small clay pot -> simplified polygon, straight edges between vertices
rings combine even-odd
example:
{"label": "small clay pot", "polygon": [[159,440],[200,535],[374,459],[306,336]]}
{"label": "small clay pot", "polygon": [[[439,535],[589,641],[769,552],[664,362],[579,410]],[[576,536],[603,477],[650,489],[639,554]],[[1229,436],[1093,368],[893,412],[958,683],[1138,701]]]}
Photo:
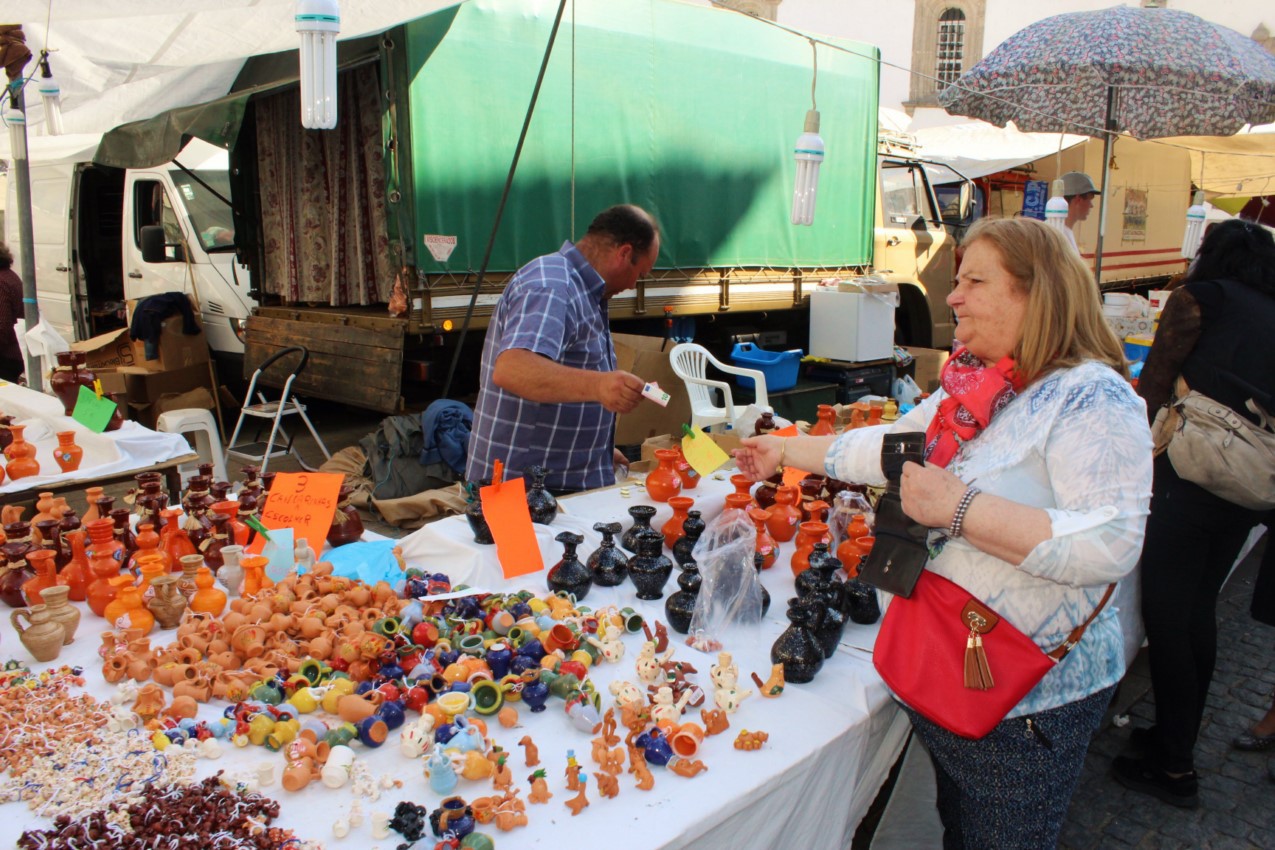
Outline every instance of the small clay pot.
{"label": "small clay pot", "polygon": [[[48,662],[57,658],[64,643],[64,630],[62,625],[52,620],[47,605],[40,604],[11,612],[11,622],[14,629],[18,632],[22,643],[37,662]],[[27,620],[27,626],[21,626],[19,620]]]}

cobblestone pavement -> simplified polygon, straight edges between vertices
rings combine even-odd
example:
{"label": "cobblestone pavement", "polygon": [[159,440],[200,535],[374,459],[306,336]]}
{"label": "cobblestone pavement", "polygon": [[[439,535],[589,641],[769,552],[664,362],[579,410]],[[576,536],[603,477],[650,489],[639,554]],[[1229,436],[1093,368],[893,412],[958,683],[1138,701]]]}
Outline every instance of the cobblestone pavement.
{"label": "cobblestone pavement", "polygon": [[[1194,811],[1175,808],[1146,795],[1127,790],[1108,775],[1111,760],[1123,749],[1129,731],[1108,724],[1093,741],[1059,846],[1071,850],[1098,848],[1138,848],[1142,850],[1275,848],[1275,784],[1268,777],[1267,763],[1275,753],[1247,753],[1230,748],[1230,739],[1256,722],[1270,705],[1275,684],[1275,629],[1251,620],[1248,611],[1257,566],[1269,533],[1237,570],[1223,590],[1219,602],[1219,655],[1196,751],[1196,767],[1200,777],[1200,807]],[[1124,681],[1118,703],[1122,708],[1134,697],[1129,713],[1134,725],[1149,726],[1154,719],[1154,701],[1145,676],[1145,659],[1140,658]]]}

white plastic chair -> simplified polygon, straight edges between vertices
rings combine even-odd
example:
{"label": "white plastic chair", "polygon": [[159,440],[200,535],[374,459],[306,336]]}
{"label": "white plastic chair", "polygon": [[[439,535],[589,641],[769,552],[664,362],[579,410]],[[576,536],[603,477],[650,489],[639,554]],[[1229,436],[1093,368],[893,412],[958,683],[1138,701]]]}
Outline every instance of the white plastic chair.
{"label": "white plastic chair", "polygon": [[[758,370],[737,367],[720,362],[703,347],[693,343],[679,343],[671,350],[670,359],[674,371],[685,383],[692,410],[691,427],[697,430],[706,426],[713,430],[723,430],[717,426],[731,423],[745,411],[747,405],[734,405],[731,385],[727,382],[709,379],[706,375],[708,363],[726,374],[753,378],[756,403],[760,407],[769,409],[764,373]],[[724,407],[714,404],[712,389],[720,390],[724,397]]]}

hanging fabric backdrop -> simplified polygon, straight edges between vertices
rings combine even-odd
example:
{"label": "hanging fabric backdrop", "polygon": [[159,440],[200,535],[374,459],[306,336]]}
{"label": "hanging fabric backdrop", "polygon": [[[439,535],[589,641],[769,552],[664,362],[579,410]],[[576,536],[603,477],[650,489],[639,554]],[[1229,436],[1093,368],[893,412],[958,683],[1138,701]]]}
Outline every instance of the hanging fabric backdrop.
{"label": "hanging fabric backdrop", "polygon": [[388,302],[394,278],[387,239],[384,167],[376,68],[367,65],[341,75],[339,82],[339,121],[332,131],[305,130],[300,123],[299,92],[295,89],[257,101],[259,172],[265,257],[264,291],[282,297],[286,303],[309,302],[336,306]]}

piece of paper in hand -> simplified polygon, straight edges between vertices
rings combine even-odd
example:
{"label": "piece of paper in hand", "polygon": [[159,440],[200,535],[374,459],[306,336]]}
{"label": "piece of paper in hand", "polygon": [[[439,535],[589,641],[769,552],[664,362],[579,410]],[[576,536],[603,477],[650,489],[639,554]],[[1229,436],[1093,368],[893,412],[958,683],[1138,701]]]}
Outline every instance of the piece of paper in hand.
{"label": "piece of paper in hand", "polygon": [[661,390],[657,382],[650,382],[645,384],[642,393],[643,397],[656,403],[666,408],[671,398],[670,394]]}
{"label": "piece of paper in hand", "polygon": [[708,476],[729,461],[729,457],[723,449],[707,435],[702,433],[696,434],[687,433],[682,439],[681,443],[683,455],[694,470],[702,476]]}

